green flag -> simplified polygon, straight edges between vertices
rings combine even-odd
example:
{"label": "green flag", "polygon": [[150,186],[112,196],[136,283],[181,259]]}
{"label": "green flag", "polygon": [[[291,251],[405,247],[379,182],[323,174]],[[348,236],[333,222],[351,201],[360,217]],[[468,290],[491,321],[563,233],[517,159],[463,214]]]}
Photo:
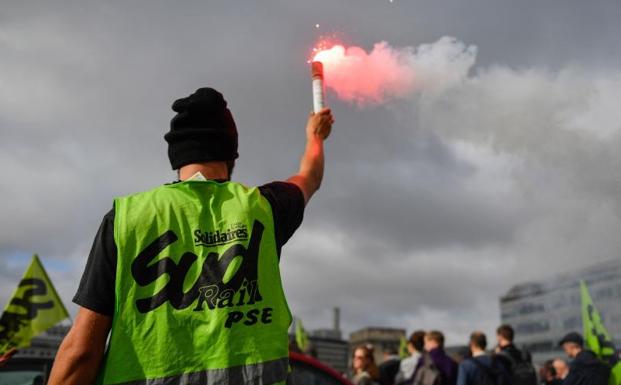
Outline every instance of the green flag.
{"label": "green flag", "polygon": [[295,328],[295,332],[296,342],[301,351],[305,352],[308,345],[308,337],[306,332],[303,326],[301,319],[297,318],[296,317]]}
{"label": "green flag", "polygon": [[14,348],[28,347],[33,337],[55,325],[60,321],[69,317],[68,313],[45,271],[37,255],[34,255],[31,262],[17,288],[3,312],[0,318],[0,355]]}
{"label": "green flag", "polygon": [[609,385],[621,385],[621,362],[619,362],[611,336],[603,324],[601,317],[594,305],[585,282],[580,281],[581,289],[582,317],[586,347],[593,352],[602,360],[610,364],[612,369]]}
{"label": "green flag", "polygon": [[407,347],[407,341],[405,337],[406,336],[402,336],[400,340],[399,353],[400,358],[404,359],[410,356],[410,354]]}

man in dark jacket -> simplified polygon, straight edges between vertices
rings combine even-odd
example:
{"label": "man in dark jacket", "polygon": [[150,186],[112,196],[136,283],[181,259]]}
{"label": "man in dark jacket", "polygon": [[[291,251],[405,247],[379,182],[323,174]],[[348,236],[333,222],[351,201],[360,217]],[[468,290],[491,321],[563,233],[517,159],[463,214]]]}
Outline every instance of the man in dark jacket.
{"label": "man in dark jacket", "polygon": [[441,385],[455,385],[457,378],[457,365],[455,361],[447,355],[444,349],[444,335],[438,331],[429,331],[425,337],[425,348],[434,365],[440,373],[441,381]]}
{"label": "man in dark jacket", "polygon": [[559,343],[565,352],[572,361],[570,365],[569,373],[563,382],[563,385],[607,385],[609,380],[610,372],[610,367],[598,359],[593,352],[584,349],[584,341],[581,335],[576,332],[571,332],[564,337]]}
{"label": "man in dark jacket", "polygon": [[397,349],[393,347],[388,347],[384,349],[384,361],[380,364],[378,368],[380,373],[379,381],[380,385],[391,385],[395,384],[395,378],[399,370],[401,360],[398,355]]}
{"label": "man in dark jacket", "polygon": [[537,385],[537,376],[529,354],[521,351],[513,344],[514,336],[514,331],[511,326],[506,324],[497,327],[497,338],[498,344],[496,350],[498,361],[506,368],[510,375],[512,385]]}
{"label": "man in dark jacket", "polygon": [[485,384],[508,385],[510,384],[509,374],[504,366],[499,363],[495,356],[487,355],[485,351],[487,344],[485,333],[478,331],[471,333],[469,345],[471,354],[471,358],[466,359],[459,364],[457,381],[457,385],[478,385]]}

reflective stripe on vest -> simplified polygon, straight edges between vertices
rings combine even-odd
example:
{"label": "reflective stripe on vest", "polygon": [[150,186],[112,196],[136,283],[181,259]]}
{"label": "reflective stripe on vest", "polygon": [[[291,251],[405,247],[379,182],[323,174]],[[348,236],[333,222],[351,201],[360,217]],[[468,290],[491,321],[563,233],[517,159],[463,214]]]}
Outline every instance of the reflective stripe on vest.
{"label": "reflective stripe on vest", "polygon": [[118,252],[115,288],[115,306],[109,344],[98,381],[103,385],[123,384],[193,384],[235,384],[262,385],[286,380],[288,352],[288,330],[291,318],[281,282],[271,206],[257,188],[249,188],[234,182],[186,181],[115,199],[114,237]]}
{"label": "reflective stripe on vest", "polygon": [[162,378],[134,381],[123,383],[117,385],[194,385],[198,384],[205,385],[234,384],[250,384],[257,385],[274,384],[286,381],[288,370],[288,358],[287,358],[251,365],[239,366],[230,368],[207,370],[199,372],[181,374],[181,375]]}

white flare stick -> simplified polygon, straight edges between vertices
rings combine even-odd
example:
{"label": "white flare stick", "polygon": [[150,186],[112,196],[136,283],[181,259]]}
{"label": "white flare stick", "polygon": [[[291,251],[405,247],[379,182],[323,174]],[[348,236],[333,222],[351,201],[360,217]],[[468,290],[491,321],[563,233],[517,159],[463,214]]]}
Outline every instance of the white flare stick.
{"label": "white flare stick", "polygon": [[316,113],[325,107],[325,90],[324,86],[323,63],[316,61],[311,63],[312,78],[313,100],[313,111]]}

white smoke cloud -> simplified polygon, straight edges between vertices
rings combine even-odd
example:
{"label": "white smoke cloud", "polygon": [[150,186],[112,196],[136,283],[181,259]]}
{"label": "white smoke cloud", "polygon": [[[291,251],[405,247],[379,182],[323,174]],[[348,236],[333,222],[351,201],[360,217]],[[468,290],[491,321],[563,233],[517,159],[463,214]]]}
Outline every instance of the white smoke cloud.
{"label": "white smoke cloud", "polygon": [[414,71],[416,80],[414,84],[414,90],[432,95],[436,95],[445,92],[453,87],[458,85],[466,80],[469,72],[475,64],[477,51],[477,47],[471,45],[469,46],[454,38],[450,37],[444,37],[431,44],[422,44],[414,51],[406,50],[411,53],[409,63]]}
{"label": "white smoke cloud", "polygon": [[318,52],[313,59],[324,64],[326,85],[335,92],[338,98],[363,106],[386,103],[394,99],[408,96],[413,90],[434,94],[441,92],[464,80],[474,63],[476,55],[476,47],[468,46],[451,37],[444,37],[432,44],[424,44],[415,49],[410,47],[397,49],[384,42],[377,43],[369,53],[357,46],[344,47],[340,45]]}

